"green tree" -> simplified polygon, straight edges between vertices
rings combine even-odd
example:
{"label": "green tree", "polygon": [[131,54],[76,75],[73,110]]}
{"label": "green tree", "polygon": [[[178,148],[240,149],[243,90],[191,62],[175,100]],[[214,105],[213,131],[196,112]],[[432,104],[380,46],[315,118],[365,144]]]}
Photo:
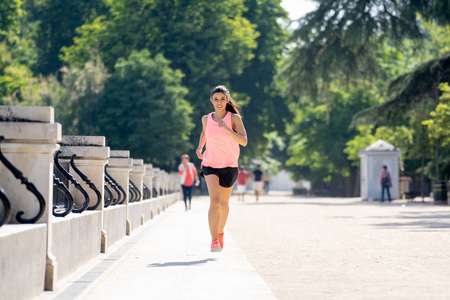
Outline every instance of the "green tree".
{"label": "green tree", "polygon": [[281,8],[279,0],[247,0],[244,5],[249,9],[242,15],[253,24],[256,24],[256,29],[259,34],[256,40],[258,46],[253,52],[254,56],[246,65],[242,73],[231,77],[231,85],[240,97],[245,97],[246,101],[243,106],[243,113],[246,129],[251,142],[242,151],[242,155],[250,158],[263,155],[268,149],[270,132],[276,132],[281,136],[285,135],[285,122],[291,118],[291,114],[284,99],[276,85],[275,78],[279,61],[282,57],[282,53],[287,37],[287,32],[282,27],[279,20],[287,17],[286,12]]}
{"label": "green tree", "polygon": [[356,130],[350,128],[351,118],[355,112],[371,105],[374,100],[368,89],[356,88],[345,91],[335,86],[330,92],[320,105],[313,104],[307,105],[302,105],[299,109],[295,104],[291,104],[291,108],[296,111],[296,116],[292,124],[288,126],[289,139],[288,152],[290,156],[286,163],[297,178],[304,177],[317,181],[326,180],[330,180],[333,174],[341,174],[345,177],[350,174],[351,164],[343,151],[348,140],[352,139],[356,134]]}
{"label": "green tree", "polygon": [[36,81],[32,76],[31,72],[26,66],[16,62],[13,60],[11,51],[5,41],[0,43],[0,104],[7,105],[23,105],[38,104],[25,95],[29,96],[33,94]]}
{"label": "green tree", "polygon": [[88,61],[83,68],[71,67],[73,68],[63,68],[59,71],[62,75],[61,81],[55,76],[41,77],[38,93],[43,104],[55,107],[55,120],[62,124],[63,134],[68,135],[97,135],[99,130],[97,122],[98,105],[100,104],[105,81],[108,75],[106,69],[98,58],[92,61]]}
{"label": "green tree", "polygon": [[62,47],[73,45],[73,40],[76,35],[76,29],[86,23],[91,21],[98,14],[105,13],[103,0],[82,0],[76,1],[54,0],[42,0],[38,1],[28,0],[24,0],[24,8],[26,11],[26,22],[37,24],[33,36],[37,51],[37,59],[31,69],[37,74],[49,75],[56,72],[64,65],[59,58]]}
{"label": "green tree", "polygon": [[413,138],[414,132],[406,126],[401,126],[394,128],[383,126],[374,129],[374,126],[360,126],[358,129],[358,134],[352,139],[347,142],[343,153],[348,153],[348,159],[352,161],[352,165],[356,166],[360,166],[360,160],[358,153],[376,141],[381,139],[389,143],[402,150],[403,154],[401,160],[408,156],[408,149],[410,149],[413,143]]}
{"label": "green tree", "polygon": [[427,126],[430,138],[436,139],[440,139],[443,147],[444,146],[450,145],[450,88],[448,83],[440,84],[440,88],[444,94],[441,95],[439,104],[436,106],[435,110],[430,113],[431,118],[422,123]]}
{"label": "green tree", "polygon": [[[244,4],[244,0],[201,0],[195,1],[179,0],[122,0],[108,2],[108,12],[95,20],[80,27],[77,31],[78,35],[73,45],[63,49],[63,60],[70,64],[83,65],[92,53],[98,53],[110,72],[113,72],[117,60],[121,57],[128,57],[132,51],[146,49],[154,55],[161,53],[169,60],[171,69],[179,69],[185,74],[181,83],[190,90],[186,97],[193,107],[193,117],[196,127],[192,140],[196,142],[198,138],[201,116],[211,110],[209,95],[212,88],[219,84],[229,85],[231,78],[242,72],[246,62],[254,57],[253,51],[257,45],[255,39],[259,36],[254,26],[243,15],[247,9]],[[234,88],[229,86],[234,96]],[[238,97],[238,102],[242,103]]]}
{"label": "green tree", "polygon": [[0,42],[5,40],[11,33],[16,31],[18,26],[18,16],[22,13],[21,9],[22,1],[20,0],[2,0],[0,3]]}
{"label": "green tree", "polygon": [[188,91],[181,86],[182,74],[179,70],[175,71],[170,68],[170,63],[160,53],[153,58],[146,49],[139,52],[134,52],[126,59],[120,58],[116,64],[114,73],[106,80],[103,93],[96,114],[98,121],[99,134],[104,135],[109,146],[113,149],[130,149],[132,157],[141,158],[158,166],[172,168],[179,154],[193,148],[187,141],[193,126],[190,117],[193,107],[184,99]]}
{"label": "green tree", "polygon": [[292,40],[296,45],[291,54],[291,58],[285,72],[288,79],[286,90],[290,95],[305,95],[315,98],[320,90],[324,88],[336,78],[342,77],[350,80],[357,78],[375,76],[378,70],[376,58],[377,45],[381,42],[389,42],[396,46],[400,46],[405,38],[416,42],[416,46],[424,45],[420,42],[426,37],[426,33],[420,27],[421,22],[417,15],[421,14],[426,21],[432,20],[443,26],[450,24],[450,4],[447,0],[429,1],[417,1],[409,0],[403,1],[387,0],[382,2],[375,0],[321,0],[317,9],[298,21],[299,25],[292,36]]}

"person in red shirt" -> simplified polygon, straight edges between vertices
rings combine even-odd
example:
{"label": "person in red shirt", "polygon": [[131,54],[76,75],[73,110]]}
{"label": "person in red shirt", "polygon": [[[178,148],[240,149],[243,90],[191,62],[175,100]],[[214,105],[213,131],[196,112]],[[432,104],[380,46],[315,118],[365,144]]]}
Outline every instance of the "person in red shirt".
{"label": "person in red shirt", "polygon": [[238,174],[237,179],[238,183],[237,187],[238,199],[239,202],[242,198],[242,201],[244,201],[244,197],[246,190],[247,183],[249,176],[248,172],[246,171],[244,166],[242,166]]}
{"label": "person in red shirt", "polygon": [[199,179],[196,167],[193,163],[189,162],[189,155],[183,154],[181,157],[181,163],[178,168],[179,170],[180,180],[181,186],[183,193],[186,211],[188,210],[187,201],[189,199],[189,211],[191,208],[192,191],[193,187],[194,181],[195,178],[195,185],[199,185]]}

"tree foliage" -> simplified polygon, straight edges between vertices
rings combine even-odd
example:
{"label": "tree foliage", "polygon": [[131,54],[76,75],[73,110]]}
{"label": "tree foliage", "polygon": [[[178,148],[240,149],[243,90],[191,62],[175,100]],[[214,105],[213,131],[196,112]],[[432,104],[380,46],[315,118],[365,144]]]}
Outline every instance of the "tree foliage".
{"label": "tree foliage", "polygon": [[[344,91],[335,85],[323,100],[320,105],[311,104],[301,106],[301,109],[296,109],[297,113],[295,118],[288,131],[290,138],[288,148],[288,154],[290,157],[286,163],[297,177],[304,177],[316,180],[329,180],[331,174],[342,174],[345,176],[349,174],[351,165],[343,150],[345,148],[346,142],[355,136],[356,131],[350,128],[351,118],[355,112],[372,105],[374,99],[370,95],[370,91],[360,88]],[[291,108],[295,110],[295,105],[291,103]],[[295,166],[301,168],[293,168]]]}
{"label": "tree foliage", "polygon": [[193,148],[187,142],[193,126],[190,116],[193,110],[185,98],[187,91],[181,84],[182,74],[179,70],[175,71],[170,68],[169,63],[160,53],[153,58],[146,49],[139,52],[132,52],[127,59],[120,58],[115,66],[115,71],[105,82],[103,93],[95,115],[98,120],[99,134],[106,136],[107,144],[113,149],[121,149],[125,148],[130,150],[132,157],[141,158],[162,167],[172,167],[179,154]]}
{"label": "tree foliage", "polygon": [[292,50],[290,62],[286,67],[285,72],[288,77],[287,93],[292,96],[305,95],[310,96],[314,99],[318,92],[334,79],[341,77],[349,79],[372,76],[377,75],[376,50],[378,43],[387,41],[397,46],[401,44],[404,39],[419,41],[427,36],[420,28],[420,21],[416,14],[420,13],[426,21],[433,20],[442,25],[448,25],[450,21],[450,4],[446,0],[434,1],[420,1],[408,0],[404,1],[386,0],[382,1],[374,0],[357,0],[353,1],[343,0],[321,0],[317,9],[298,21],[298,26],[291,39],[297,46]]}
{"label": "tree foliage", "polygon": [[76,35],[76,29],[89,21],[97,15],[104,12],[104,7],[103,0],[79,0],[75,1],[57,0],[42,0],[38,1],[28,0],[24,0],[24,8],[27,13],[26,18],[27,22],[36,24],[35,32],[33,36],[38,56],[36,61],[31,68],[37,74],[49,75],[56,72],[64,65],[59,58],[61,52],[61,48],[65,46],[69,46],[73,44],[73,39]]}
{"label": "tree foliage", "polygon": [[360,166],[360,158],[357,154],[376,141],[381,139],[393,145],[401,150],[404,155],[400,158],[404,159],[408,156],[407,153],[413,143],[413,131],[405,126],[400,126],[395,128],[383,126],[374,129],[374,126],[360,126],[358,129],[358,134],[352,139],[347,142],[344,151],[344,153],[348,154],[348,159],[352,161],[352,165],[356,166]]}
{"label": "tree foliage", "polygon": [[430,138],[436,139],[440,139],[442,146],[450,146],[450,88],[448,83],[439,85],[443,93],[441,97],[440,96],[440,101],[435,110],[430,113],[431,118],[423,122],[428,128]]}
{"label": "tree foliage", "polygon": [[287,17],[285,11],[281,8],[279,0],[247,0],[244,5],[249,9],[243,14],[252,24],[256,24],[256,29],[259,34],[256,40],[258,46],[253,52],[254,56],[247,64],[242,73],[231,77],[231,87],[239,93],[237,97],[245,97],[246,101],[243,106],[243,115],[247,133],[251,140],[247,147],[242,150],[242,155],[248,158],[264,155],[268,149],[270,132],[276,132],[281,136],[285,136],[285,121],[291,119],[291,114],[283,97],[275,81],[279,60],[282,59],[282,54],[287,37],[287,32],[280,25],[279,20]]}

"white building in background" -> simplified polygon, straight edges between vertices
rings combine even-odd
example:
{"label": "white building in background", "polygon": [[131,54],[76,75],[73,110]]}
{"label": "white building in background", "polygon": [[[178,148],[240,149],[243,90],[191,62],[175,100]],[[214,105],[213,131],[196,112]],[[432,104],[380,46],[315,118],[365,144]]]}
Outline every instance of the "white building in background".
{"label": "white building in background", "polygon": [[293,191],[293,189],[296,185],[296,181],[295,183],[291,178],[291,174],[288,172],[284,170],[283,170],[278,173],[279,174],[273,175],[271,177],[270,186],[270,190],[285,191]]}
{"label": "white building in background", "polygon": [[[390,189],[390,194],[392,199],[399,198],[399,158],[402,154],[402,151],[394,146],[382,140],[379,140],[366,148],[358,154],[361,159],[361,198],[364,200],[370,200],[381,199],[381,187],[379,181],[379,176],[383,165],[386,165],[391,176],[392,186]],[[388,198],[386,194],[384,198]]]}

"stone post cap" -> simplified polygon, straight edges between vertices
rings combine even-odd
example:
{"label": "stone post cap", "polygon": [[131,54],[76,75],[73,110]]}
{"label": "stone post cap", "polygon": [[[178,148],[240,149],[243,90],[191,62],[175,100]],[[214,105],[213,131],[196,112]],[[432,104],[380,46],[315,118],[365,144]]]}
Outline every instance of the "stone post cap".
{"label": "stone post cap", "polygon": [[49,106],[0,106],[0,122],[29,122],[50,123],[54,123],[54,108]]}
{"label": "stone post cap", "polygon": [[134,173],[145,174],[145,167],[142,165],[133,165],[132,168],[131,173]]}
{"label": "stone post cap", "polygon": [[61,148],[60,148],[62,152],[60,156],[63,158],[70,158],[73,154],[77,154],[75,159],[83,158],[84,159],[98,159],[107,160],[110,155],[110,151],[109,147],[101,147],[79,146],[67,146],[61,145]]}
{"label": "stone post cap", "polygon": [[133,159],[133,166],[144,166],[144,160],[142,159]]}
{"label": "stone post cap", "polygon": [[128,150],[111,150],[110,153],[110,158],[130,158],[130,151]]}
{"label": "stone post cap", "polygon": [[64,135],[60,144],[63,146],[83,146],[100,147],[104,147],[105,145],[105,137],[103,136],[68,136]]}
{"label": "stone post cap", "polygon": [[133,159],[131,158],[124,158],[112,157],[108,158],[108,164],[107,166],[111,168],[128,168],[130,171],[133,167]]}
{"label": "stone post cap", "polygon": [[153,177],[154,176],[154,172],[151,164],[146,164],[144,165],[145,167],[146,172],[145,176],[149,176]]}

